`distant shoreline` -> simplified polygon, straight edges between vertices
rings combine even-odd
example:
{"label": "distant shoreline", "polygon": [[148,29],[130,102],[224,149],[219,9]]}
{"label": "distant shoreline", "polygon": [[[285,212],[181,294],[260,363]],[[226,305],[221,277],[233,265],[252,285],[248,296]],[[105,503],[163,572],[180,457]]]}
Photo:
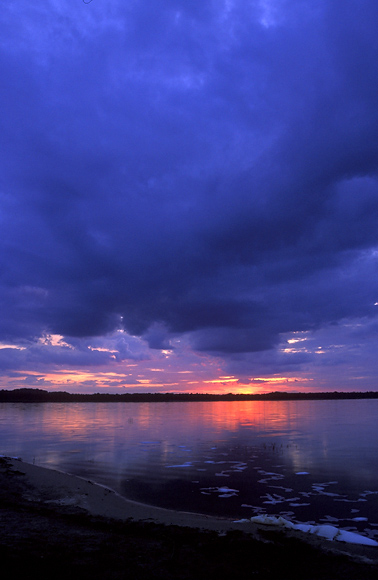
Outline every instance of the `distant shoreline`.
{"label": "distant shoreline", "polygon": [[12,402],[32,403],[55,402],[59,403],[66,402],[133,402],[137,403],[144,402],[205,402],[228,401],[302,401],[319,400],[378,399],[378,392],[369,391],[365,392],[317,392],[306,393],[274,392],[262,394],[237,394],[183,393],[128,393],[116,394],[100,393],[88,394],[70,393],[63,391],[50,392],[42,389],[22,388],[13,390],[0,390],[0,403]]}

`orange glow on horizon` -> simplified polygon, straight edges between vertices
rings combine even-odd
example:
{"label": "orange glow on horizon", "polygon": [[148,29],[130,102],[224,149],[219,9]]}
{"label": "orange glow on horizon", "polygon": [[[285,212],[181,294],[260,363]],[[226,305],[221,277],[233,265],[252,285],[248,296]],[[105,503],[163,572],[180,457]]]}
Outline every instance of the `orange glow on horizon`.
{"label": "orange glow on horizon", "polygon": [[[203,378],[194,371],[174,371],[157,368],[140,368],[141,365],[123,365],[116,370],[109,371],[105,370],[100,371],[61,369],[44,373],[33,371],[18,372],[19,380],[15,379],[14,375],[9,383],[12,388],[18,388],[27,386],[31,388],[44,388],[50,390],[55,389],[86,393],[104,391],[115,393],[150,391],[151,392],[197,393],[222,394],[262,394],[274,391],[285,391],[292,390],[294,386],[296,391],[308,391],[313,382],[309,378],[276,376],[270,377],[252,377],[244,379],[229,375],[220,374],[212,378]],[[158,381],[155,373],[159,372]]]}
{"label": "orange glow on horizon", "polygon": [[253,382],[275,383],[286,383],[300,381],[307,380],[305,379],[300,379],[296,377],[289,377],[291,378],[285,377],[257,377],[249,379]]}
{"label": "orange glow on horizon", "polygon": [[238,382],[238,379],[236,378],[218,378],[220,379],[215,379],[202,381],[206,384],[207,383],[212,383],[214,384],[219,383],[223,383],[221,384],[227,383]]}

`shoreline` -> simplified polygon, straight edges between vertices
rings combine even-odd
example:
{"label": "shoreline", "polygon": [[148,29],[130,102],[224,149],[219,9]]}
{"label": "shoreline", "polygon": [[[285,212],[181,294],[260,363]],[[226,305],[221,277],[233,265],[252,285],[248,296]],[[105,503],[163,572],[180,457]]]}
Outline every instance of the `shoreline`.
{"label": "shoreline", "polygon": [[238,523],[231,519],[188,512],[171,510],[133,501],[122,496],[112,489],[91,480],[64,472],[35,465],[25,462],[18,458],[5,458],[10,468],[17,474],[24,476],[26,485],[28,489],[25,496],[28,500],[40,502],[52,506],[71,506],[86,511],[88,515],[123,521],[130,520],[152,522],[157,524],[181,526],[221,532],[226,532],[230,530],[241,530],[253,534],[259,527],[251,523],[247,526],[243,523]]}
{"label": "shoreline", "polygon": [[[109,487],[88,479],[57,470],[39,466],[23,461],[19,458],[2,457],[13,472],[24,479],[24,499],[50,506],[78,508],[90,515],[117,521],[149,522],[169,526],[179,526],[223,533],[237,530],[248,534],[257,539],[261,539],[260,530],[271,530],[282,531],[282,528],[278,528],[267,523],[256,523],[246,519],[238,520],[191,512],[172,510],[141,503],[125,498]],[[378,564],[378,547],[333,541],[317,536],[293,529],[285,529],[285,533],[290,537],[295,537],[313,545],[321,547],[328,550],[356,555],[360,554],[367,555]]]}
{"label": "shoreline", "polygon": [[[151,534],[155,543],[168,536],[170,544],[176,542],[175,538],[182,537],[191,549],[196,548],[198,559],[202,546],[208,542],[220,546],[213,566],[223,558],[222,542],[234,537],[234,549],[241,551],[240,557],[248,558],[251,550],[261,555],[266,551],[274,558],[275,551],[283,552],[293,565],[308,551],[319,565],[329,566],[328,559],[331,563],[338,559],[338,566],[348,568],[362,566],[361,578],[373,578],[378,572],[378,547],[350,544],[332,541],[296,530],[291,530],[245,521],[237,521],[199,514],[169,510],[134,502],[119,495],[113,490],[89,480],[62,472],[26,463],[16,458],[0,457],[0,471],[2,498],[1,504],[3,513],[1,539],[3,544],[9,543],[7,538],[16,533],[9,528],[13,515],[19,515],[18,529],[25,525],[31,526],[21,536],[23,551],[25,541],[40,542],[40,537],[47,534],[45,522],[37,525],[38,518],[49,517],[49,526],[54,525],[56,529],[54,542],[59,535],[62,517],[77,518],[90,529],[92,539],[95,526],[102,525],[113,535],[118,528],[124,530],[125,537],[137,537],[141,532]],[[39,547],[43,552],[51,541],[49,533]],[[323,575],[317,576],[302,575],[302,579],[311,578],[322,580]],[[67,539],[59,542],[60,549],[66,549]],[[348,576],[344,571],[340,578],[359,578],[359,576]],[[39,530],[37,540],[33,537],[36,525]],[[86,546],[86,550],[91,550],[93,539]],[[336,571],[331,578],[339,578]],[[17,541],[11,548],[17,549]],[[128,554],[129,559],[138,556]],[[271,578],[283,578],[279,574]],[[248,550],[242,547],[248,543]]]}

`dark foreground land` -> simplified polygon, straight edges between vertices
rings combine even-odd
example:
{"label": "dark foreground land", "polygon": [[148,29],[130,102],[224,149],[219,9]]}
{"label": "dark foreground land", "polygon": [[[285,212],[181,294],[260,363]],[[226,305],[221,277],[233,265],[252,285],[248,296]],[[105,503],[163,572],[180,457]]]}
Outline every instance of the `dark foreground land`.
{"label": "dark foreground land", "polygon": [[377,580],[378,565],[355,560],[351,556],[331,553],[276,531],[261,532],[261,542],[241,531],[233,531],[221,536],[216,532],[183,527],[131,521],[121,522],[90,516],[78,508],[51,506],[48,502],[36,500],[35,489],[31,500],[30,490],[21,473],[11,469],[6,458],[0,458],[0,561],[5,577],[51,579],[144,579],[179,580],[184,579],[209,580],[236,579],[260,580],[264,579],[295,580]]}

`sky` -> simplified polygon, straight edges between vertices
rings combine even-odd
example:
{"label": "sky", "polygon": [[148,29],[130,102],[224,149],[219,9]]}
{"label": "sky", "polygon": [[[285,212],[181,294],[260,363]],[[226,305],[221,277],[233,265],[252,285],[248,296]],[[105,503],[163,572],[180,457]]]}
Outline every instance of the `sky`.
{"label": "sky", "polygon": [[28,387],[73,392],[171,392],[256,393],[272,391],[378,391],[378,3],[374,0],[91,0],[4,0],[0,13],[0,389]]}

